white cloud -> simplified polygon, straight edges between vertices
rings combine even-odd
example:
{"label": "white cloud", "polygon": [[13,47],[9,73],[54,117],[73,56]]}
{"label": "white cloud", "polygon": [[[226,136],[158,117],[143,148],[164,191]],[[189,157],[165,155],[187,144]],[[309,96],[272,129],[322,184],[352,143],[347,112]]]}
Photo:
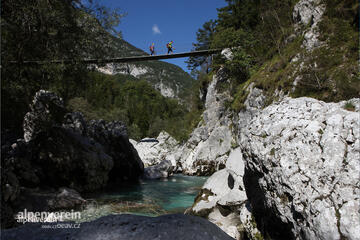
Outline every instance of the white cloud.
{"label": "white cloud", "polygon": [[161,34],[161,32],[158,26],[156,25],[158,24],[154,24],[152,28],[153,34]]}

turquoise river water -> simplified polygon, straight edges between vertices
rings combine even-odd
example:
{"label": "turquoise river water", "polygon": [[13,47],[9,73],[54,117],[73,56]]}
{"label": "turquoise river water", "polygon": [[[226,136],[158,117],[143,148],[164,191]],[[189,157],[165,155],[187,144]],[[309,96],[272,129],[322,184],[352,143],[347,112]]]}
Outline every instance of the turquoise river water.
{"label": "turquoise river water", "polygon": [[91,195],[86,196],[88,204],[83,209],[81,212],[81,221],[86,221],[93,220],[102,216],[113,214],[119,214],[126,213],[150,216],[156,216],[171,213],[182,213],[194,203],[194,199],[208,177],[188,176],[177,174],[166,179],[156,180],[143,180],[138,184],[125,185],[120,187],[117,189],[113,189]]}

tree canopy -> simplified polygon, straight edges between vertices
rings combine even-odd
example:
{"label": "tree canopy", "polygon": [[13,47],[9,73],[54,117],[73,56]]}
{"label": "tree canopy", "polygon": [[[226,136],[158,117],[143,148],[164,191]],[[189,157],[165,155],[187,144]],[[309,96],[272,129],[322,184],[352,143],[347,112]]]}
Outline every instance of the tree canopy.
{"label": "tree canopy", "polygon": [[[110,11],[104,7],[90,1],[72,0],[29,0],[25,1],[17,0],[2,1],[1,12],[1,54],[2,58],[1,67],[2,84],[1,88],[2,102],[2,124],[8,127],[21,126],[23,116],[35,92],[41,88],[53,90],[62,96],[66,101],[78,93],[78,89],[83,89],[86,85],[85,74],[88,70],[86,66],[78,64],[68,65],[44,65],[38,66],[22,65],[23,60],[77,59],[92,56],[103,56],[107,50],[102,42],[105,30],[115,34],[120,34],[114,29],[123,15],[117,10]],[[9,63],[17,60],[17,64]]]}

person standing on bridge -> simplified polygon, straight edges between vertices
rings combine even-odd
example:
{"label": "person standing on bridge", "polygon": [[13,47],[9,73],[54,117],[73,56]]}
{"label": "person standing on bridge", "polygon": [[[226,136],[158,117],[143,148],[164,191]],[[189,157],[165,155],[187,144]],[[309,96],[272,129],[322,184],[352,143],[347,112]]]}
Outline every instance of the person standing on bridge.
{"label": "person standing on bridge", "polygon": [[167,45],[166,45],[168,50],[167,54],[170,54],[168,53],[173,52],[173,48],[174,50],[175,48],[174,49],[172,43],[173,45],[173,41],[169,41],[171,42],[167,43]]}
{"label": "person standing on bridge", "polygon": [[154,43],[152,43],[151,47],[150,45],[150,50],[151,56],[155,54],[155,50]]}

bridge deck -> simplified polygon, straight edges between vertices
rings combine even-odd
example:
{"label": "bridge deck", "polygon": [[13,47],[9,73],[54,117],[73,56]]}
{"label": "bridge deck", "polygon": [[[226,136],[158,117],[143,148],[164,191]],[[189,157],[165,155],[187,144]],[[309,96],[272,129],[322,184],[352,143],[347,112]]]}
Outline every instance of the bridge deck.
{"label": "bridge deck", "polygon": [[[189,52],[169,54],[165,55],[157,55],[149,56],[151,55],[139,56],[135,56],[118,58],[102,59],[94,59],[72,60],[63,60],[41,61],[23,61],[24,64],[50,64],[48,63],[55,64],[65,64],[78,63],[93,64],[116,63],[134,62],[139,61],[145,61],[156,60],[167,59],[187,57],[194,56],[209,55],[221,52],[221,49],[212,49],[210,50],[205,50]],[[16,61],[14,61],[10,63],[16,63]]]}

